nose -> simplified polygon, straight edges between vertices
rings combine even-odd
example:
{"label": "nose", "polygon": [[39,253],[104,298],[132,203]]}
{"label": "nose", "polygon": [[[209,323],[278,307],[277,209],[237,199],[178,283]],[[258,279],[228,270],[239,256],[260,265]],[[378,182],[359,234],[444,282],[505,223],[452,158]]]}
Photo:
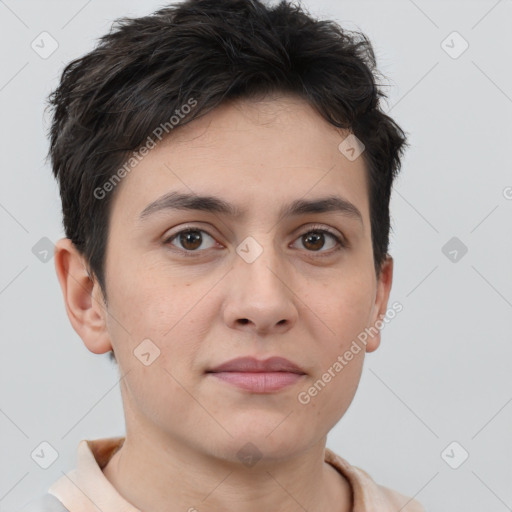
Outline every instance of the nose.
{"label": "nose", "polygon": [[223,309],[224,322],[231,328],[249,332],[260,335],[286,332],[297,322],[298,312],[296,304],[297,298],[293,290],[293,286],[290,269],[280,261],[278,256],[272,248],[265,248],[257,259],[249,263],[236,254],[232,270],[229,274],[226,297]]}

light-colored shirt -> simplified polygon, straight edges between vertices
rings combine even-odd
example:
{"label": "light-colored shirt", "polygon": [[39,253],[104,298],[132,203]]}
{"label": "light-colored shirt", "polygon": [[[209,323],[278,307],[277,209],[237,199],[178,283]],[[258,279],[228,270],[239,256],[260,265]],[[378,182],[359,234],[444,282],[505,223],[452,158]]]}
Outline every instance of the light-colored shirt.
{"label": "light-colored shirt", "polygon": [[[60,477],[48,490],[49,495],[32,502],[31,506],[24,508],[22,512],[51,512],[55,511],[84,512],[140,512],[137,508],[122,497],[105,476],[102,470],[114,454],[123,444],[125,437],[113,437],[100,439],[79,441],[76,468]],[[365,471],[350,464],[326,447],[325,452],[325,460],[347,479],[351,487],[353,500],[353,512],[426,512],[421,504],[414,500],[393,490],[377,484]],[[334,503],[331,511],[336,511]]]}

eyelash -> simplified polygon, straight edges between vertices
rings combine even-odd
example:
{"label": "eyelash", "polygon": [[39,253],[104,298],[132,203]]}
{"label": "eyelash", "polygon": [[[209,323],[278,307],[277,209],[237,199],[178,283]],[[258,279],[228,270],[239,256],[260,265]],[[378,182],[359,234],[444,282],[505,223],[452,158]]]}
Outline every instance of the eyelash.
{"label": "eyelash", "polygon": [[[348,245],[344,240],[344,239],[332,231],[320,226],[312,226],[306,231],[299,235],[296,240],[310,233],[323,233],[331,236],[335,240],[338,245],[333,250],[317,252],[316,255],[319,257],[324,257],[332,255],[335,252],[348,247]],[[183,233],[199,231],[205,233],[213,239],[216,239],[207,231],[197,227],[189,226],[171,235],[164,240],[164,245],[171,245],[171,242]],[[184,254],[188,257],[196,257],[201,255],[204,250],[196,250],[194,251],[177,248],[175,250]],[[315,251],[306,251],[314,254],[315,254]]]}

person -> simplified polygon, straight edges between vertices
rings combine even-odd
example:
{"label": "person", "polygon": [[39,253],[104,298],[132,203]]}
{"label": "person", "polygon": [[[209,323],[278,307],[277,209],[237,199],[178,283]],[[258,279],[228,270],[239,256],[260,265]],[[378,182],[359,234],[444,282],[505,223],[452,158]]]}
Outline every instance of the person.
{"label": "person", "polygon": [[354,398],[366,354],[379,348],[382,324],[396,313],[397,305],[389,306],[394,259],[388,254],[390,193],[407,143],[405,132],[382,110],[383,93],[372,44],[363,33],[346,30],[333,21],[316,19],[299,5],[286,1],[271,5],[258,0],[189,0],[161,8],[149,16],[119,19],[92,51],[68,64],[49,100],[52,115],[49,156],[60,187],[65,235],[55,246],[55,265],[70,322],[91,353],[110,354],[119,371],[126,427],[125,436],[81,440],[78,447],[76,468],[62,476],[26,510],[85,512],[98,509],[106,512],[148,510],[153,512],[256,511],[418,512],[425,510],[417,500],[384,486],[326,446],[327,433],[340,421]]}

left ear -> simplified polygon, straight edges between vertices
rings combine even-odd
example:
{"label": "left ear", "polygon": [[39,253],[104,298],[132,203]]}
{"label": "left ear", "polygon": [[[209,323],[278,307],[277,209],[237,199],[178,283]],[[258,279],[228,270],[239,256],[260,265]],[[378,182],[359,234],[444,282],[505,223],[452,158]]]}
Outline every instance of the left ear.
{"label": "left ear", "polygon": [[[369,327],[371,334],[367,337],[366,352],[370,353],[377,349],[380,344],[381,338],[380,330],[375,325],[376,321],[381,320],[386,314],[389,296],[392,284],[393,270],[393,259],[390,255],[386,255],[386,258],[382,264],[379,278],[377,281],[377,287],[375,301],[372,310]],[[374,334],[376,328],[378,332]]]}

